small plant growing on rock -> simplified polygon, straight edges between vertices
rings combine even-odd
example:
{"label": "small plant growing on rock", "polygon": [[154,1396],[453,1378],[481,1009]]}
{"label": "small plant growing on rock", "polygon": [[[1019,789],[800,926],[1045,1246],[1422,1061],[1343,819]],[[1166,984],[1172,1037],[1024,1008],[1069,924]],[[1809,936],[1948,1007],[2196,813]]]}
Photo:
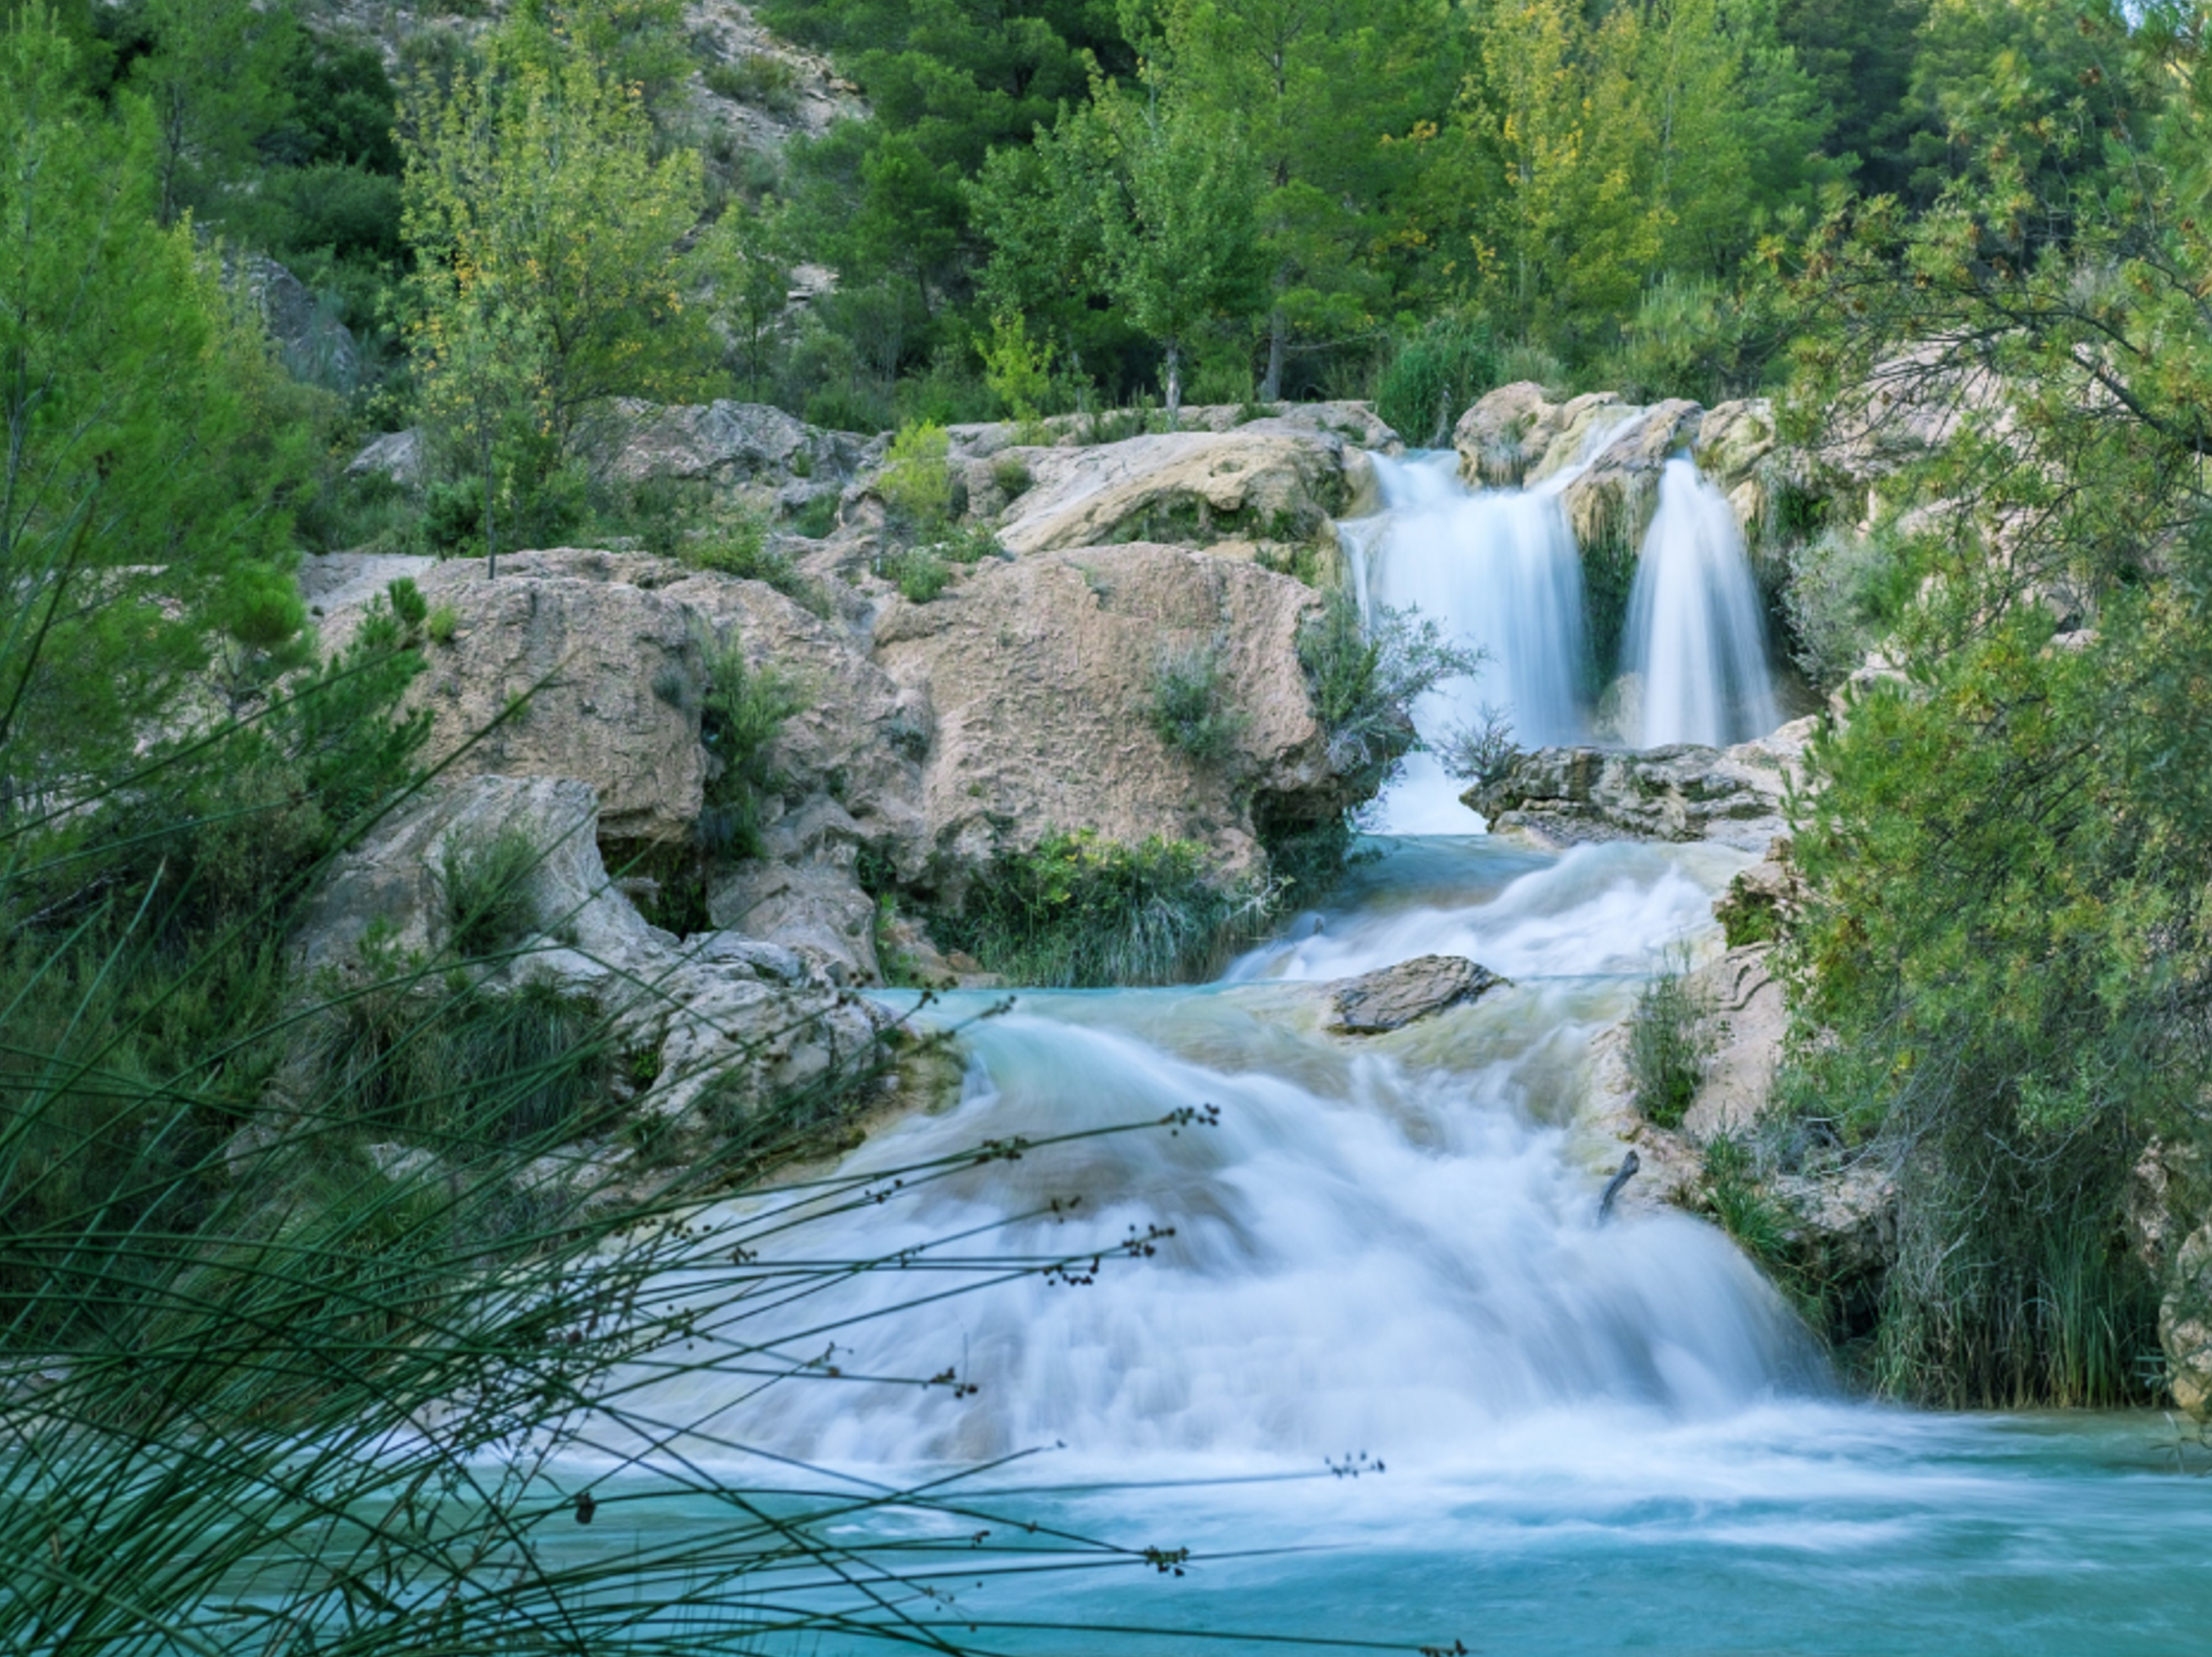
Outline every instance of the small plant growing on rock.
{"label": "small plant growing on rock", "polygon": [[784,722],[807,705],[795,686],[771,669],[750,667],[738,644],[733,641],[712,646],[707,653],[709,685],[702,706],[702,739],[720,765],[708,784],[700,826],[700,839],[708,850],[747,857],[758,856],[761,805],[777,782],[768,752]]}
{"label": "small plant growing on rock", "polygon": [[1648,1119],[1664,1129],[1680,1128],[1703,1081],[1713,1050],[1710,1007],[1691,985],[1685,972],[1678,969],[1657,974],[1640,993],[1627,1024],[1627,1060],[1637,1108]]}
{"label": "small plant growing on rock", "polygon": [[526,831],[510,824],[479,838],[449,838],[441,844],[436,875],[454,948],[465,958],[479,958],[507,950],[538,929],[539,918],[532,883],[542,855]]}
{"label": "small plant growing on rock", "polygon": [[910,538],[925,536],[950,521],[954,491],[949,460],[950,437],[943,426],[926,422],[904,426],[892,440],[884,468],[874,481],[874,491],[883,502],[893,527]]}
{"label": "small plant growing on rock", "polygon": [[1224,641],[1218,637],[1196,645],[1164,650],[1154,668],[1145,707],[1150,722],[1164,743],[1200,765],[1217,765],[1231,758],[1250,722],[1248,714],[1229,704],[1224,697]]}
{"label": "small plant growing on rock", "polygon": [[1027,464],[1018,455],[1002,454],[991,462],[992,482],[1010,501],[1027,491],[1033,484],[1034,478]]}
{"label": "small plant growing on rock", "polygon": [[1436,623],[1421,617],[1418,611],[1378,606],[1371,624],[1364,623],[1351,594],[1339,588],[1300,626],[1296,646],[1319,720],[1328,736],[1329,763],[1356,792],[1370,795],[1386,783],[1404,756],[1419,744],[1410,711],[1417,699],[1448,679],[1473,674],[1483,661],[1481,652],[1447,642]]}
{"label": "small plant growing on rock", "polygon": [[878,572],[894,585],[909,603],[922,604],[933,600],[950,582],[952,575],[945,559],[933,548],[908,546],[881,555],[877,563]]}
{"label": "small plant growing on rock", "polygon": [[1475,722],[1451,727],[1437,746],[1439,759],[1448,774],[1478,788],[1489,789],[1504,780],[1523,753],[1514,740],[1514,729],[1504,710],[1485,703]]}

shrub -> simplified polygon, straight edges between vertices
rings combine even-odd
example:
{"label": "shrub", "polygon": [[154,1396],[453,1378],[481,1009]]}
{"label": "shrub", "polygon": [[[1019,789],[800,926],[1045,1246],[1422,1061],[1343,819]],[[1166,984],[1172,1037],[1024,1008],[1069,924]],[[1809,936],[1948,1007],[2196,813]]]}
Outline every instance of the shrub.
{"label": "shrub", "polygon": [[1379,607],[1371,625],[1364,624],[1349,593],[1333,590],[1300,626],[1296,645],[1319,721],[1328,736],[1329,763],[1350,789],[1364,799],[1386,785],[1401,761],[1419,741],[1411,716],[1414,701],[1447,679],[1472,674],[1481,664],[1480,652],[1447,643],[1435,622],[1421,618],[1417,611]]}
{"label": "shrub", "polygon": [[735,641],[710,646],[708,654],[709,686],[702,704],[702,738],[717,765],[708,784],[700,826],[701,843],[709,851],[750,858],[758,855],[761,807],[765,796],[780,784],[768,754],[784,722],[807,705],[795,686],[771,669],[749,667],[740,646]]}
{"label": "shrub", "polygon": [[735,61],[713,64],[703,73],[708,88],[721,97],[787,115],[798,109],[799,100],[799,73],[790,60],[762,53],[749,53]]}
{"label": "shrub", "polygon": [[872,484],[896,529],[908,534],[924,534],[945,523],[952,513],[953,484],[949,462],[950,438],[943,425],[925,422],[904,426],[893,439],[884,467]]}
{"label": "shrub", "polygon": [[1026,462],[1015,454],[1002,454],[993,459],[990,468],[993,482],[1000,492],[1011,500],[1027,491],[1033,485],[1033,476]]}
{"label": "shrub", "polygon": [[542,854],[527,832],[516,825],[505,825],[478,839],[449,836],[440,846],[437,875],[453,947],[465,959],[488,956],[507,950],[538,929],[540,919],[533,887]]}
{"label": "shrub", "polygon": [[918,605],[933,600],[950,582],[952,576],[945,558],[931,547],[905,547],[886,551],[877,559],[878,573],[894,584],[903,598]]}
{"label": "shrub", "polygon": [[790,513],[790,521],[794,533],[812,539],[818,539],[828,536],[836,527],[838,513],[838,501],[834,495],[825,493],[812,497]]}
{"label": "shrub", "polygon": [[1459,415],[1499,381],[1498,346],[1488,320],[1479,313],[1435,317],[1417,333],[1401,342],[1378,378],[1375,396],[1376,415],[1415,447],[1440,448],[1447,442]]}
{"label": "shrub", "polygon": [[1680,1127],[1704,1079],[1714,1046],[1709,1026],[1711,1009],[1691,987],[1682,970],[1659,972],[1640,991],[1627,1024],[1627,1058],[1637,1110],[1656,1125],[1671,1129]]}
{"label": "shrub", "polygon": [[1490,788],[1504,779],[1523,753],[1515,741],[1512,725],[1504,710],[1488,703],[1482,704],[1476,723],[1450,727],[1438,746],[1438,758],[1449,775],[1480,788]]}
{"label": "shrub", "polygon": [[1809,683],[1821,690],[1834,689],[1857,670],[1907,599],[1899,562],[1878,539],[1843,528],[1831,528],[1798,548],[1791,558],[1781,605],[1791,637],[1791,655]]}
{"label": "shrub", "polygon": [[1031,851],[1003,857],[972,886],[961,910],[933,917],[930,931],[948,949],[969,952],[988,968],[1013,982],[1045,986],[1091,986],[1188,982],[1212,975],[1235,947],[1258,936],[1274,911],[1275,890],[1270,884],[1223,880],[1200,845],[1154,838],[1135,847],[1102,840],[1087,830],[1049,835]]}
{"label": "shrub", "polygon": [[1216,765],[1231,758],[1249,722],[1249,715],[1226,704],[1224,695],[1224,639],[1217,637],[1182,649],[1164,649],[1155,665],[1145,706],[1149,722],[1162,741],[1200,765]]}

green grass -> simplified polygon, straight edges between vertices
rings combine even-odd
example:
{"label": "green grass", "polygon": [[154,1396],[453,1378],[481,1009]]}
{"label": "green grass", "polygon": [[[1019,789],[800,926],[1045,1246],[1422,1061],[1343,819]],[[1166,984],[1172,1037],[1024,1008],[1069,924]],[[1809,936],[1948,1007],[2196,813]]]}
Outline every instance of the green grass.
{"label": "green grass", "polygon": [[1680,1127],[1703,1081],[1713,1048],[1710,1008],[1692,988],[1683,971],[1669,971],[1656,975],[1640,991],[1627,1024],[1627,1061],[1637,1109],[1653,1124],[1669,1129]]}
{"label": "green grass", "polygon": [[448,838],[440,847],[437,875],[452,946],[463,958],[487,957],[514,947],[538,929],[539,920],[534,892],[535,876],[542,855],[527,832],[514,825],[503,825],[476,838]]}
{"label": "green grass", "polygon": [[702,737],[716,765],[708,782],[699,829],[700,844],[711,853],[743,858],[758,856],[761,813],[767,797],[779,784],[769,752],[785,721],[803,710],[807,701],[793,684],[771,669],[748,667],[741,645],[733,640],[712,644],[707,651],[709,685],[702,705]]}
{"label": "green grass", "polygon": [[1005,856],[972,886],[960,910],[931,916],[931,934],[948,950],[965,952],[1011,982],[1042,986],[1098,986],[1188,982],[1211,976],[1235,948],[1260,936],[1274,911],[1275,891],[1268,885],[1224,877],[1196,844],[1152,838],[1137,845],[1121,845],[1086,832],[1050,834],[1030,851]]}

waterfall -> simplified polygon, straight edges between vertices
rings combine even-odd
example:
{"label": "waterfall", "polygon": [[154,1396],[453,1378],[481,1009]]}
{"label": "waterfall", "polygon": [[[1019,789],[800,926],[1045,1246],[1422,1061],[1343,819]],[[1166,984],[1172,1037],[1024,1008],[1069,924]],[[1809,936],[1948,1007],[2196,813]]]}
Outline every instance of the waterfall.
{"label": "waterfall", "polygon": [[[1376,606],[1418,610],[1454,641],[1481,649],[1486,660],[1477,674],[1442,683],[1414,708],[1415,723],[1426,738],[1439,739],[1453,726],[1475,722],[1486,705],[1504,712],[1523,746],[1587,740],[1586,643],[1581,559],[1557,496],[1576,473],[1571,469],[1528,490],[1470,490],[1458,478],[1455,456],[1446,451],[1397,460],[1374,455],[1384,511],[1374,518],[1344,526],[1345,542],[1362,612],[1372,617]],[[1382,807],[1381,827],[1394,833],[1474,832],[1480,820],[1457,801],[1464,785],[1446,776],[1429,754],[1414,754]]]}
{"label": "waterfall", "polygon": [[1686,457],[1669,460],[1662,472],[1658,510],[1644,542],[1631,594],[1622,665],[1641,694],[1637,746],[1646,748],[1685,741],[1721,746],[1765,734],[1781,723],[1769,670],[1759,596],[1731,507]]}

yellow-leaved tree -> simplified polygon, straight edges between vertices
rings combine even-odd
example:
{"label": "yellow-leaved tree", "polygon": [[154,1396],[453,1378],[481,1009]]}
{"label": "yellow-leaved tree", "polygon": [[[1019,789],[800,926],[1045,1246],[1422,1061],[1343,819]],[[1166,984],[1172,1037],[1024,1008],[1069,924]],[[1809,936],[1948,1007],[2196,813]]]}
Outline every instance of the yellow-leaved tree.
{"label": "yellow-leaved tree", "polygon": [[650,120],[640,89],[618,80],[576,37],[525,17],[490,34],[481,64],[444,87],[416,88],[406,147],[403,232],[417,255],[409,336],[434,448],[441,464],[469,482],[481,505],[487,550],[495,557],[499,521],[513,521],[555,470],[574,457],[589,411],[611,397],[678,398],[711,387],[720,354],[702,313],[685,295],[702,277],[683,245],[698,223],[703,198],[698,156],[688,149],[654,158]]}

